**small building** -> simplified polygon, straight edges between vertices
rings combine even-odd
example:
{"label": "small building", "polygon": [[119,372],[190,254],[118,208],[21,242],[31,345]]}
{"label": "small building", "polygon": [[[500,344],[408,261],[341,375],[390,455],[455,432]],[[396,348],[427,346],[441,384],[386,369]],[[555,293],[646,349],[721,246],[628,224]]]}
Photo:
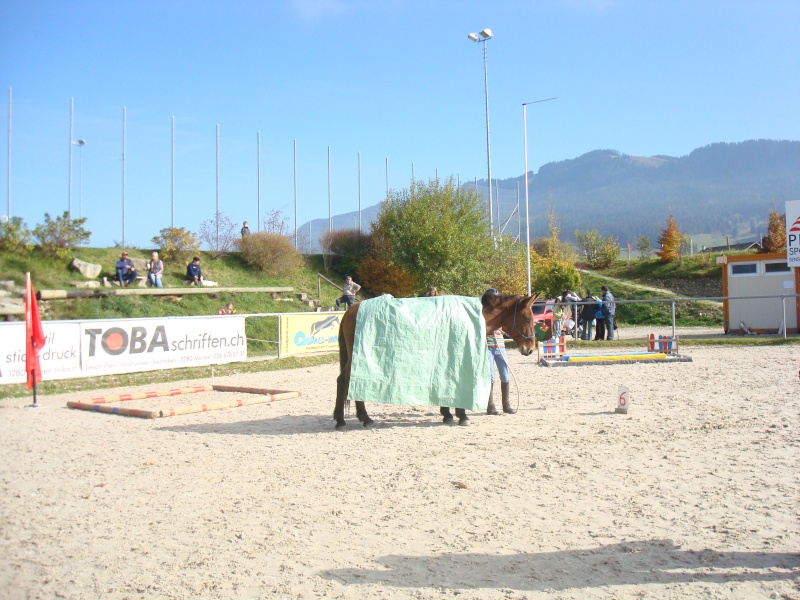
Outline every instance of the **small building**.
{"label": "small building", "polygon": [[[726,333],[782,333],[784,326],[787,333],[798,333],[798,322],[800,322],[800,297],[787,297],[782,300],[781,295],[790,296],[800,292],[800,269],[788,267],[786,252],[781,253],[720,256],[717,261],[723,263],[722,276],[723,296],[735,299],[723,301],[724,327]],[[763,296],[774,296],[767,299]]]}

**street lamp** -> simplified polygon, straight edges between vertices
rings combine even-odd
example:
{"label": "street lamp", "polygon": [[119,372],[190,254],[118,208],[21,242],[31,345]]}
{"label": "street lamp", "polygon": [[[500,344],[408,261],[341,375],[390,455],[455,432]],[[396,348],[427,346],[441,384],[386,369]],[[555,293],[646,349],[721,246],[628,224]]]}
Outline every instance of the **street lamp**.
{"label": "street lamp", "polygon": [[489,110],[488,80],[487,59],[486,42],[493,37],[491,30],[487,28],[477,33],[469,33],[468,38],[474,42],[483,42],[483,48],[484,71],[485,89],[486,130],[487,148],[488,185],[489,193],[489,205],[490,227],[490,232],[494,237],[493,220],[493,210],[492,187],[490,141]]}
{"label": "street lamp", "polygon": [[526,255],[527,277],[527,295],[531,296],[531,279],[530,256],[530,234],[529,211],[529,195],[528,172],[527,130],[526,109],[528,104],[540,103],[557,99],[556,96],[551,98],[543,99],[522,104],[523,110],[524,146],[524,156],[525,196],[526,218]]}

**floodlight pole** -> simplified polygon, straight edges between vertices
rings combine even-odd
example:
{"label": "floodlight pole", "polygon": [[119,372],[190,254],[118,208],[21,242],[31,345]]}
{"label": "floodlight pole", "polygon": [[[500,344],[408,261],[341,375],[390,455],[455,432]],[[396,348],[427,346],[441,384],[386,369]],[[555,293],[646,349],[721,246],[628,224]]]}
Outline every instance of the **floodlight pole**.
{"label": "floodlight pole", "polygon": [[530,231],[529,208],[529,194],[528,171],[528,156],[527,133],[527,128],[526,109],[528,104],[539,103],[557,99],[556,96],[551,98],[543,99],[522,104],[523,110],[524,146],[524,163],[525,191],[526,223],[526,258],[527,280],[527,295],[531,296],[531,278],[530,255]]}
{"label": "floodlight pole", "polygon": [[488,79],[487,52],[486,42],[493,37],[491,30],[486,28],[478,34],[472,33],[468,34],[468,38],[473,41],[483,43],[484,80],[485,86],[485,102],[486,124],[487,154],[488,187],[489,197],[489,205],[490,231],[493,238],[494,236],[493,213],[492,179],[491,170],[490,131],[489,106]]}

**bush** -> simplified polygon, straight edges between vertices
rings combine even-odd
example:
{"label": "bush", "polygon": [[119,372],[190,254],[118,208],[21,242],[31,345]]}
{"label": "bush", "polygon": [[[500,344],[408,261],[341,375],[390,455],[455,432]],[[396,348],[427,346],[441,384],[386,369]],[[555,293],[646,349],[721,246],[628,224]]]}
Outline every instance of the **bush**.
{"label": "bush", "polygon": [[291,240],[287,236],[265,232],[260,232],[244,237],[241,243],[242,258],[245,263],[267,274],[274,276],[280,276],[289,274],[300,268],[303,263],[303,258],[299,251],[295,249]]}
{"label": "bush", "polygon": [[0,250],[3,251],[19,253],[29,253],[32,247],[32,241],[31,234],[22,218],[17,216],[11,218],[9,222],[0,222]]}
{"label": "bush", "polygon": [[527,263],[524,243],[519,245],[511,236],[503,235],[496,238],[495,258],[492,262],[492,270],[487,281],[487,287],[494,287],[505,294],[524,295],[527,290]]}
{"label": "bush", "polygon": [[72,250],[79,246],[84,242],[88,242],[91,233],[83,228],[88,218],[70,219],[69,211],[65,211],[62,216],[52,220],[49,214],[45,212],[45,220],[43,224],[37,225],[33,232],[43,256],[51,258],[66,258]]}
{"label": "bush", "polygon": [[362,262],[359,268],[358,277],[362,286],[377,296],[386,293],[399,298],[415,296],[418,288],[417,278],[397,263],[385,262],[381,259],[368,256]]}
{"label": "bush", "polygon": [[183,228],[175,228],[169,227],[161,230],[159,236],[152,237],[152,243],[159,247],[160,259],[170,261],[175,260],[182,262],[188,262],[195,255],[199,254],[199,243],[194,233]]}
{"label": "bush", "polygon": [[352,274],[358,271],[359,265],[368,251],[371,237],[355,229],[326,231],[320,239],[326,270],[333,269],[339,273]]}

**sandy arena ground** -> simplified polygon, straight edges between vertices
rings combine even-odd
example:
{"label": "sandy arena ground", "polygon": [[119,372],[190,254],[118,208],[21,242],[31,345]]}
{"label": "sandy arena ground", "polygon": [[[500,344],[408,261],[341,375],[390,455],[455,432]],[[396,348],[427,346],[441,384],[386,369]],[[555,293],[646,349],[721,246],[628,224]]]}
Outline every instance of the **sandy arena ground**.
{"label": "sandy arena ground", "polygon": [[[130,390],[110,390],[41,398],[42,409],[27,409],[22,399],[0,401],[0,595],[4,598],[504,598],[800,598],[800,471],[798,347],[762,348],[688,348],[694,363],[543,368],[514,352],[509,355],[522,398],[518,415],[493,417],[472,413],[471,427],[443,426],[436,409],[367,405],[378,426],[365,431],[351,413],[346,431],[334,431],[332,419],[336,366],[219,378],[216,382],[302,391],[301,399],[148,421],[67,409],[64,402]],[[633,409],[628,416],[615,413],[617,385],[630,387]],[[221,393],[203,393],[190,402],[218,401]],[[166,398],[146,406],[169,406],[185,400]],[[161,389],[210,381],[163,385]]]}

